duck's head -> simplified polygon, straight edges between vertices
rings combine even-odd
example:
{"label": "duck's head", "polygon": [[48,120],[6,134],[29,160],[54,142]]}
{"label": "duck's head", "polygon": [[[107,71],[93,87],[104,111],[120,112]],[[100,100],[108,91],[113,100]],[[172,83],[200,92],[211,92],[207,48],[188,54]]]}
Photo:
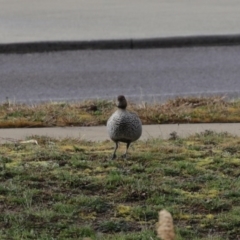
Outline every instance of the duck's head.
{"label": "duck's head", "polygon": [[127,103],[126,99],[123,95],[119,95],[117,99],[117,107],[121,109],[126,109],[127,105]]}

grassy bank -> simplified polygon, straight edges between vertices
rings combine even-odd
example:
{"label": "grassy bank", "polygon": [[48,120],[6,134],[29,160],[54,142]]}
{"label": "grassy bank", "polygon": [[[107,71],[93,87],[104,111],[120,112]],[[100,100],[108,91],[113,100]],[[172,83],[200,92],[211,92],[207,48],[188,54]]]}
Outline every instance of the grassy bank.
{"label": "grassy bank", "polygon": [[[115,105],[113,101],[104,101],[93,101],[77,103],[47,103],[35,105],[25,105],[7,102],[0,105],[0,128],[15,127],[40,127],[63,126],[89,126],[104,125],[109,117],[116,109]],[[234,122],[240,122],[240,101],[238,100],[230,102],[218,97],[214,97],[210,98],[180,98],[163,103],[151,104],[144,103],[136,104],[129,104],[129,109],[137,113],[144,124],[173,123],[187,123]]]}
{"label": "grassy bank", "polygon": [[158,218],[158,211],[164,208],[172,213],[176,230],[177,240],[188,239],[197,240],[216,240],[239,239],[240,235],[240,167],[240,138],[231,136],[226,133],[218,134],[208,131],[182,139],[174,135],[171,140],[154,139],[135,143],[130,150],[129,160],[118,159],[113,161],[108,160],[113,149],[113,143],[109,141],[97,143],[67,139],[59,141],[47,138],[35,136],[31,137],[38,141],[38,145],[23,145],[6,144],[1,146],[0,153],[0,239],[82,239],[87,236],[92,239],[135,240],[142,240],[157,239],[155,231],[155,224]]}

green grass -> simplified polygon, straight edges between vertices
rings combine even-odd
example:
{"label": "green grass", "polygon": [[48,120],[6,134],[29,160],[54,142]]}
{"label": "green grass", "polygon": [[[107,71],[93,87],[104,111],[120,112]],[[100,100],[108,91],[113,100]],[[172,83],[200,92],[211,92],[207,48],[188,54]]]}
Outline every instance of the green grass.
{"label": "green grass", "polygon": [[[217,134],[210,131],[205,132],[185,138],[171,138],[172,140],[153,139],[134,143],[134,151],[131,147],[128,160],[119,159],[112,161],[110,157],[114,146],[113,142],[108,141],[96,143],[72,139],[58,140],[35,136],[31,137],[37,140],[40,145],[22,145],[6,144],[0,146],[0,239],[38,239],[42,240],[59,239],[82,239],[87,236],[92,239],[143,240],[156,239],[155,226],[158,219],[158,210],[167,209],[173,216],[177,239],[208,240],[217,240],[240,239],[240,138],[231,136],[226,133]],[[124,145],[119,149],[124,152]]]}
{"label": "green grass", "polygon": [[[109,117],[116,109],[114,101],[99,100],[97,101],[90,101],[74,103],[56,103],[52,102],[35,105],[28,105],[12,103],[10,101],[0,104],[0,128],[15,127],[41,127],[64,126],[89,126],[104,125]],[[146,103],[134,104],[130,102],[128,108],[138,114],[144,124],[175,123],[201,123],[224,122],[240,122],[240,100],[231,101],[227,101],[220,97],[200,98],[189,98],[179,98],[162,103]]]}

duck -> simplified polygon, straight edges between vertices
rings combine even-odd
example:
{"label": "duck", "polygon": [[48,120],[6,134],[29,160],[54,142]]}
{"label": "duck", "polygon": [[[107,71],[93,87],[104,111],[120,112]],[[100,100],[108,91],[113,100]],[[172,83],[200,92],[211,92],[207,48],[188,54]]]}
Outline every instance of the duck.
{"label": "duck", "polygon": [[120,95],[117,98],[117,105],[118,109],[110,116],[107,122],[107,131],[110,138],[114,143],[115,141],[115,148],[112,156],[112,160],[116,158],[116,150],[117,152],[119,142],[127,143],[126,144],[126,150],[122,157],[126,159],[127,155],[128,149],[131,143],[134,142],[140,138],[142,134],[142,123],[139,117],[136,113],[130,112],[127,109],[127,101],[125,97],[126,96]]}

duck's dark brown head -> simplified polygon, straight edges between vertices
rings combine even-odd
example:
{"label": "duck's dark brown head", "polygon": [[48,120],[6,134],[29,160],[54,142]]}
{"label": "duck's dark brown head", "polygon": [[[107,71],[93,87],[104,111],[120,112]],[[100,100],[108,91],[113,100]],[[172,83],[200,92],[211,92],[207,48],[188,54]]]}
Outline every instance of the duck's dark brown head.
{"label": "duck's dark brown head", "polygon": [[121,109],[126,109],[127,105],[127,103],[126,99],[123,95],[119,95],[117,99],[118,103],[117,102],[117,107]]}

